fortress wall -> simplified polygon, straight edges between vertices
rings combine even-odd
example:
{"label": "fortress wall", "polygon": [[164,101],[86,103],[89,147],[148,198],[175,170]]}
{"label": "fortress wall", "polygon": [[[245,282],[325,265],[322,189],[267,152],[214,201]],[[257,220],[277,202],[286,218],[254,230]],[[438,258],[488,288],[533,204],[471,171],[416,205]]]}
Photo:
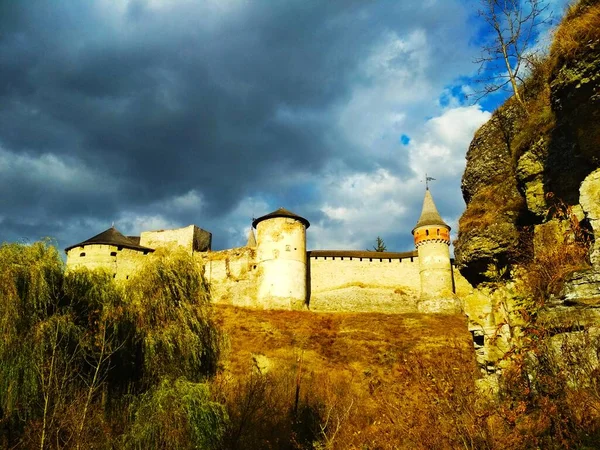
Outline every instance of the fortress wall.
{"label": "fortress wall", "polygon": [[128,279],[146,260],[150,254],[145,255],[141,251],[124,248],[119,249],[117,246],[102,244],[94,244],[73,248],[67,254],[67,268],[72,269],[80,267],[85,267],[91,270],[100,269],[107,270],[113,274],[116,279]]}
{"label": "fortress wall", "polygon": [[141,251],[124,248],[117,253],[117,268],[116,279],[127,279],[143,266],[149,258],[152,258],[152,252],[145,254]]}
{"label": "fortress wall", "polygon": [[140,245],[146,247],[152,248],[180,246],[189,251],[205,251],[210,250],[212,234],[194,225],[190,225],[184,228],[142,232],[140,236]]}
{"label": "fortress wall", "polygon": [[117,252],[117,246],[98,244],[96,245],[88,245],[81,247],[72,248],[67,254],[67,269],[73,269],[83,267],[93,270],[102,268],[116,274],[117,269],[116,256],[111,256],[111,252]]}
{"label": "fortress wall", "polygon": [[211,295],[214,302],[232,304],[238,306],[256,306],[256,295],[259,271],[257,267],[255,249],[247,247],[241,247],[214,252],[195,253],[194,257],[200,260],[203,264],[205,277],[211,288]]}
{"label": "fortress wall", "polygon": [[398,258],[384,258],[385,253],[376,258],[376,253],[371,253],[370,257],[314,256],[310,255],[309,264],[311,293],[309,306],[311,310],[318,311],[375,312],[416,312],[416,302],[420,289],[419,265],[417,256]]}

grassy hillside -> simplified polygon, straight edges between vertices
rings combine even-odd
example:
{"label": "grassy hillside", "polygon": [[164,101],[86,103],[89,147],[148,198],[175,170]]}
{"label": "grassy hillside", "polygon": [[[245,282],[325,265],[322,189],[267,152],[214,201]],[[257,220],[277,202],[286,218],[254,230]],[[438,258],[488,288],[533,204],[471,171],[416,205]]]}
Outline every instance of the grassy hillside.
{"label": "grassy hillside", "polygon": [[[224,357],[224,369],[217,382],[223,403],[237,406],[229,411],[231,419],[244,430],[237,439],[241,446],[230,443],[230,448],[284,448],[280,445],[288,433],[295,437],[297,446],[306,446],[308,439],[324,448],[450,448],[459,446],[462,439],[477,441],[481,428],[475,426],[475,369],[472,345],[464,317],[456,316],[317,313],[292,311],[266,311],[217,306],[216,321],[228,336],[229,348]],[[257,401],[255,417],[245,416],[237,407]]]}

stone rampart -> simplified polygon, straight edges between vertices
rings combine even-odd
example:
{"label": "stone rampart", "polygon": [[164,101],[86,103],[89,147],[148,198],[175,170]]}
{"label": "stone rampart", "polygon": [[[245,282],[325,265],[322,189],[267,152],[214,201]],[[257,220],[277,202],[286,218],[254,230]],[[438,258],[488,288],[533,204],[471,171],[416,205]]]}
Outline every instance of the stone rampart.
{"label": "stone rampart", "polygon": [[418,259],[415,252],[400,253],[359,251],[333,251],[322,250],[308,252],[310,291],[309,309],[317,311],[380,312],[415,312],[420,288]]}
{"label": "stone rampart", "polygon": [[193,255],[204,265],[204,275],[211,288],[211,295],[214,302],[248,307],[256,305],[256,299],[259,270],[257,266],[255,249],[247,247],[241,247],[222,251],[197,253]]}

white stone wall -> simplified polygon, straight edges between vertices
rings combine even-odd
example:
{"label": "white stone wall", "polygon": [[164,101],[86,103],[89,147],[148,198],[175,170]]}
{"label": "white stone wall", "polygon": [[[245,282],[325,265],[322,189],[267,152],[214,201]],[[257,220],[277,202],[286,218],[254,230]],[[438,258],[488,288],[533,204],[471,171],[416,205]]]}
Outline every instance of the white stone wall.
{"label": "white stone wall", "polygon": [[417,257],[399,259],[377,258],[375,251],[372,258],[361,257],[311,257],[309,261],[310,285],[311,290],[309,308],[316,311],[415,312],[420,287],[419,264]]}
{"label": "white stone wall", "polygon": [[67,254],[67,269],[74,269],[80,267],[85,267],[91,270],[100,269],[106,270],[119,280],[127,279],[139,269],[147,259],[151,253],[144,254],[144,252],[105,244],[90,244],[82,247],[76,247],[70,250]]}
{"label": "white stone wall", "polygon": [[305,304],[307,295],[306,254],[306,231],[303,223],[295,219],[282,217],[276,217],[262,221],[257,224],[257,258],[259,274],[258,279],[257,306],[268,308],[299,308]]}
{"label": "white stone wall", "polygon": [[194,256],[201,261],[204,267],[204,275],[211,288],[211,296],[214,302],[246,307],[256,306],[256,295],[258,279],[258,266],[256,260],[255,250],[247,247],[242,247],[223,251],[196,253]]}

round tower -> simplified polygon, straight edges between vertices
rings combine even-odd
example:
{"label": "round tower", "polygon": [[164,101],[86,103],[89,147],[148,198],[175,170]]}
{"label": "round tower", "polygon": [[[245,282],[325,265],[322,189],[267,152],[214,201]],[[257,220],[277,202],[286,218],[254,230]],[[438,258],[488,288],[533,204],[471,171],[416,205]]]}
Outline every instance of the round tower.
{"label": "round tower", "polygon": [[460,311],[460,304],[454,293],[454,283],[449,250],[450,242],[450,227],[442,219],[438,212],[428,187],[425,194],[421,216],[412,232],[418,253],[421,289],[420,299],[417,304],[419,312],[452,313]]}
{"label": "round tower", "polygon": [[258,266],[258,284],[257,299],[258,305],[266,308],[299,309],[305,306],[307,299],[307,266],[306,243],[306,230],[310,225],[307,220],[283,208],[254,220],[252,224],[257,231],[256,240],[256,255]]}

